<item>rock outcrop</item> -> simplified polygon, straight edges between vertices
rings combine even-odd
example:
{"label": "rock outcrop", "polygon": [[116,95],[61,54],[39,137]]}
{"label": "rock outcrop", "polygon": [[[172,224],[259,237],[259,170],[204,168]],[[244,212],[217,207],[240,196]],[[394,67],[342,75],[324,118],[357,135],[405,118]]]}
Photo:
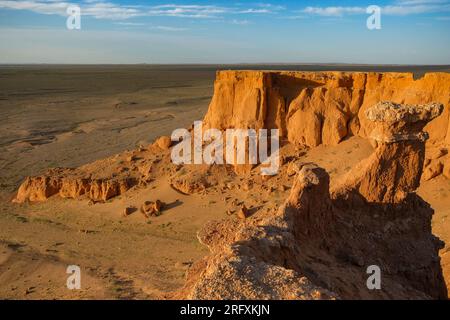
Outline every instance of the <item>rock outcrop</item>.
{"label": "rock outcrop", "polygon": [[418,188],[420,182],[425,155],[425,142],[428,138],[428,133],[422,131],[426,124],[440,115],[443,110],[443,105],[435,103],[415,106],[394,104],[390,102],[381,102],[366,111],[366,118],[373,122],[372,131],[368,137],[377,148],[372,156],[362,162],[350,172],[341,179],[345,187],[337,187],[341,192],[360,195],[370,203],[400,203],[412,192]]}
{"label": "rock outcrop", "polygon": [[[431,146],[438,145],[447,149],[450,144],[450,123],[449,119],[450,97],[450,73],[427,73],[423,78],[415,80],[411,73],[310,72],[258,71],[219,71],[216,78],[214,95],[204,121],[206,127],[224,130],[228,128],[247,128],[262,129],[279,128],[282,136],[298,146],[314,147],[320,144],[333,145],[352,135],[358,135],[367,138],[372,132],[374,123],[365,117],[366,110],[380,101],[391,101],[404,104],[419,104],[435,102],[443,104],[444,109],[441,115],[427,125],[430,139],[428,144]],[[450,163],[450,155],[440,161]]]}
{"label": "rock outcrop", "polygon": [[45,201],[50,197],[57,194],[63,198],[77,199],[83,196],[87,197],[95,202],[100,201],[105,201],[124,193],[137,183],[135,178],[129,177],[120,177],[116,178],[112,177],[104,178],[82,177],[76,170],[70,169],[51,169],[45,175],[34,177],[28,177],[20,187],[13,202],[22,203],[26,201],[37,202],[41,202]]}
{"label": "rock outcrop", "polygon": [[[442,106],[438,104],[423,106],[407,106],[381,102],[366,111],[367,119],[374,122],[373,130],[377,145],[375,153],[358,166],[330,193],[330,179],[326,171],[312,164],[298,164],[297,175],[288,198],[278,210],[251,219],[241,220],[227,220],[209,223],[198,235],[200,241],[209,247],[211,255],[195,267],[182,291],[182,297],[190,299],[331,299],[335,298],[358,299],[446,299],[447,293],[439,261],[438,251],[442,246],[442,242],[431,234],[431,219],[433,211],[427,203],[414,193],[419,184],[424,158],[425,139],[427,135],[422,130],[426,123],[442,113]],[[381,269],[382,285],[381,290],[370,290],[366,284],[368,266],[377,265]]]}
{"label": "rock outcrop", "polygon": [[86,197],[94,202],[103,202],[123,194],[135,186],[144,186],[156,176],[160,175],[162,170],[170,170],[174,167],[170,163],[170,144],[165,137],[161,137],[147,149],[141,147],[133,151],[129,151],[76,168],[59,168],[51,169],[39,176],[25,178],[12,202],[21,203],[28,201],[35,202],[46,201],[50,196],[58,195],[63,198],[77,199]]}

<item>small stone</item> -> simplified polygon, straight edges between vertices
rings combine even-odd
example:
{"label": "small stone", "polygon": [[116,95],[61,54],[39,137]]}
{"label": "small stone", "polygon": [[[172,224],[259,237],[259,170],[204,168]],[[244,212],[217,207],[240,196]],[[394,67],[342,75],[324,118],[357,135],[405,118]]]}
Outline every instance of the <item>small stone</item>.
{"label": "small stone", "polygon": [[161,149],[163,150],[167,150],[171,147],[172,143],[172,141],[170,137],[166,136],[161,136],[155,141],[154,145],[155,145]]}
{"label": "small stone", "polygon": [[27,295],[34,292],[35,287],[30,287],[25,290],[25,295]]}
{"label": "small stone", "polygon": [[127,157],[126,161],[128,162],[132,162],[136,160],[136,157],[133,155],[131,155]]}
{"label": "small stone", "polygon": [[141,213],[144,214],[145,217],[148,218],[152,216],[159,216],[161,215],[161,211],[163,204],[160,200],[156,200],[155,202],[148,201],[144,203],[141,207]]}
{"label": "small stone", "polygon": [[137,208],[131,207],[126,207],[123,212],[123,216],[126,217],[130,215],[137,210],[135,209]]}
{"label": "small stone", "polygon": [[245,205],[242,205],[240,209],[237,214],[238,218],[245,220],[249,215],[249,212]]}

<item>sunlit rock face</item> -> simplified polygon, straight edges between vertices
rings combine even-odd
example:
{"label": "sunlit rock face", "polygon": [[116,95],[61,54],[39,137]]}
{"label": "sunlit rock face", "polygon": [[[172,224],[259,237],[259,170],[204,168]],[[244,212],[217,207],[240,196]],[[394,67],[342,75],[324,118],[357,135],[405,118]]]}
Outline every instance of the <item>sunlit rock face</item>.
{"label": "sunlit rock face", "polygon": [[[300,164],[296,166],[297,174],[289,195],[284,204],[275,212],[269,212],[257,219],[243,221],[227,220],[209,223],[198,235],[199,240],[210,248],[211,253],[190,275],[181,296],[190,299],[333,299],[337,298],[354,299],[446,299],[447,292],[440,265],[438,252],[444,244],[431,233],[431,220],[434,210],[414,192],[419,185],[425,153],[426,133],[422,131],[424,126],[442,113],[443,105],[434,103],[427,105],[400,105],[389,102],[382,102],[376,104],[365,112],[367,119],[374,122],[372,139],[376,140],[376,148],[373,154],[356,166],[330,191],[330,178],[325,170],[313,164]],[[366,286],[367,266],[377,265],[383,272],[383,289],[372,291]]]}
{"label": "sunlit rock face", "polygon": [[[204,122],[207,127],[220,129],[235,128],[279,128],[282,136],[295,145],[313,147],[321,144],[328,145],[335,145],[351,135],[357,135],[368,138],[377,124],[365,115],[367,109],[382,101],[413,105],[436,103],[443,104],[443,109],[441,115],[428,123],[425,129],[429,136],[426,149],[431,151],[425,166],[431,165],[437,173],[433,177],[443,173],[450,177],[450,155],[446,155],[450,145],[450,123],[449,119],[450,97],[450,73],[428,73],[422,78],[415,80],[411,73],[380,73],[334,72],[236,71],[219,71],[216,78],[214,95]],[[438,159],[434,159],[431,150],[436,148],[444,149],[446,154]]]}

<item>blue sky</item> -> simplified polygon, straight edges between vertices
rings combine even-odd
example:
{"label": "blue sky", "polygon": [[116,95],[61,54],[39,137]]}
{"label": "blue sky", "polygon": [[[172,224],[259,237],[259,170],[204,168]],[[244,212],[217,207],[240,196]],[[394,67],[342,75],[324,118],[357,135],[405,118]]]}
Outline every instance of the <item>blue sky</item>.
{"label": "blue sky", "polygon": [[[48,0],[0,0],[0,63],[360,63],[383,64],[450,64],[450,0],[326,1],[275,1],[224,0],[220,1],[184,0],[172,1],[96,0],[62,1]],[[72,3],[81,7],[81,30],[67,30],[66,25],[66,9]],[[365,8],[371,4],[381,7],[381,30],[368,30],[366,26],[368,15]]]}

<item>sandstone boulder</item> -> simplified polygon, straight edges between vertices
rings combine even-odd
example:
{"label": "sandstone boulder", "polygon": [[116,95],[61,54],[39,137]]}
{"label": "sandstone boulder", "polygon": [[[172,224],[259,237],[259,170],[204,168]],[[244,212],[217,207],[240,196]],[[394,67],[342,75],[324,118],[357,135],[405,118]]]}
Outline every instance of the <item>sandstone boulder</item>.
{"label": "sandstone boulder", "polygon": [[130,215],[136,211],[136,208],[132,207],[126,207],[123,211],[122,216],[126,217]]}
{"label": "sandstone boulder", "polygon": [[141,213],[147,218],[160,216],[163,204],[160,200],[156,200],[155,202],[147,201],[141,206]]}
{"label": "sandstone boulder", "polygon": [[237,214],[237,216],[239,219],[243,219],[244,221],[248,216],[249,218],[249,210],[247,209],[245,205],[242,205]]}
{"label": "sandstone boulder", "polygon": [[172,145],[172,141],[170,137],[166,136],[161,136],[155,141],[154,145],[158,147],[163,150],[168,150]]}

